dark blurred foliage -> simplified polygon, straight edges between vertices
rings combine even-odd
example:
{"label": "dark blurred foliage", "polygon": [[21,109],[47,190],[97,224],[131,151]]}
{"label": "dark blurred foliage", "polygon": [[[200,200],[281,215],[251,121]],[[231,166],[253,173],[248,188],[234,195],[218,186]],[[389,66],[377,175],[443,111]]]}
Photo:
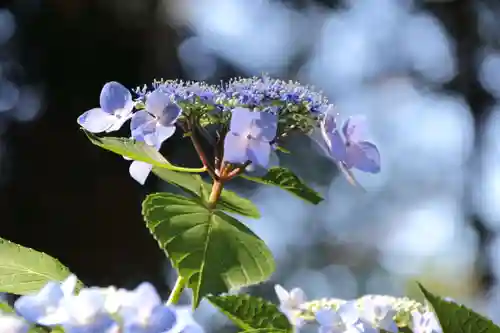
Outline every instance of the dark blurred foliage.
{"label": "dark blurred foliage", "polygon": [[[7,180],[0,189],[0,209],[2,216],[0,235],[4,238],[48,253],[58,258],[89,285],[114,285],[131,287],[143,280],[151,280],[164,294],[168,291],[163,272],[164,256],[143,226],[139,203],[145,194],[155,190],[157,181],[151,180],[143,188],[128,177],[128,164],[116,156],[92,146],[79,130],[75,120],[80,113],[97,105],[100,88],[106,81],[116,80],[130,87],[149,82],[154,78],[184,78],[177,57],[176,48],[180,41],[179,33],[155,20],[158,0],[144,0],[143,8],[137,16],[124,18],[114,14],[106,0],[56,0],[39,2],[25,0],[9,2],[7,6],[15,15],[18,23],[14,48],[22,69],[15,79],[25,82],[43,82],[45,97],[44,113],[33,122],[11,124],[4,136],[8,149]],[[459,92],[470,105],[474,115],[476,132],[480,135],[486,108],[494,102],[477,82],[474,55],[480,43],[472,0],[428,2],[422,4],[442,21],[457,44],[459,67],[459,75],[443,89]],[[162,151],[172,154],[180,163],[197,164],[196,155],[185,145],[179,143],[181,137],[177,136],[165,144]],[[480,237],[480,250],[484,251],[489,239],[489,231],[477,217],[469,216]],[[493,282],[487,262],[481,261],[477,265],[485,292]],[[223,64],[219,75],[222,79],[238,74],[236,70]],[[300,9],[310,1],[298,0],[287,0],[290,5]],[[299,174],[308,167],[295,159],[291,162]],[[318,173],[323,178],[308,180],[327,183],[333,175]],[[471,205],[466,195],[462,200],[465,207]],[[321,1],[332,7],[339,6],[331,1]],[[159,33],[162,41],[161,47],[156,48]],[[161,70],[157,65],[158,61],[151,61],[152,57],[162,62]],[[477,135],[476,144],[480,144],[481,136]]]}

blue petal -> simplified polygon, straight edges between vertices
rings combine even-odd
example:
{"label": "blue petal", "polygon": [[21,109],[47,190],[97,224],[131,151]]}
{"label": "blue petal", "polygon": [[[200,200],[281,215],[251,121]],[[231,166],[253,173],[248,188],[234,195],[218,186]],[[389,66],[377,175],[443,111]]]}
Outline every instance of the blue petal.
{"label": "blue petal", "polygon": [[117,82],[113,81],[105,84],[101,90],[100,99],[100,105],[104,112],[111,114],[121,110],[121,109],[132,110],[133,104],[132,96],[129,90],[121,84]]}
{"label": "blue petal", "polygon": [[153,115],[157,117],[162,117],[167,107],[171,102],[170,96],[163,92],[159,89],[158,89],[149,94],[146,100],[146,110]]}
{"label": "blue petal", "polygon": [[117,120],[117,118],[105,112],[99,108],[96,108],[89,110],[79,116],[77,120],[78,124],[88,131],[94,133],[100,133],[105,131],[112,127]]}
{"label": "blue petal", "polygon": [[323,138],[325,144],[329,151],[329,155],[336,161],[339,162],[344,161],[346,157],[346,147],[344,141],[336,127],[335,119],[332,115],[327,115],[323,120],[320,125],[320,131]]}
{"label": "blue petal", "polygon": [[57,282],[50,281],[36,294],[23,296],[18,299],[14,304],[16,311],[27,320],[34,323],[38,323],[47,313],[48,307],[56,307],[64,295],[61,289],[61,285]]}
{"label": "blue petal", "polygon": [[330,155],[334,160],[338,162],[345,161],[347,157],[347,152],[345,143],[337,130],[332,133],[327,133],[325,137],[325,142],[330,151]]}
{"label": "blue petal", "polygon": [[174,103],[171,103],[167,105],[163,111],[162,115],[159,117],[159,121],[161,125],[166,126],[170,126],[174,124],[180,116],[182,110],[179,105],[178,105]]}
{"label": "blue petal", "polygon": [[158,124],[156,128],[156,130],[154,134],[145,137],[145,142],[149,145],[156,147],[159,150],[161,147],[162,143],[172,136],[175,133],[176,129],[175,125],[173,126],[163,126]]}
{"label": "blue petal", "polygon": [[368,133],[368,129],[365,116],[358,115],[357,116],[353,116],[348,119],[344,124],[342,130],[345,137],[348,142],[353,142],[353,143],[361,141],[366,139]]}
{"label": "blue petal", "polygon": [[354,301],[350,301],[350,302],[345,303],[340,306],[337,312],[340,316],[341,317],[343,322],[349,326],[354,325],[359,319],[359,314],[360,314],[355,302]]}
{"label": "blue petal", "polygon": [[134,161],[130,164],[129,171],[129,172],[132,178],[142,185],[144,185],[146,180],[149,175],[151,171],[153,166],[150,164],[140,161]]}
{"label": "blue petal", "polygon": [[373,144],[369,142],[363,141],[362,142],[350,144],[347,149],[347,157],[345,161],[347,167],[349,168],[353,167],[361,171],[372,173],[377,173],[381,171],[380,164],[380,154],[377,147]]}
{"label": "blue petal", "polygon": [[176,315],[173,310],[166,306],[158,306],[154,308],[150,318],[149,325],[154,332],[165,332],[171,329],[176,323]]}
{"label": "blue petal", "polygon": [[248,145],[247,152],[249,160],[251,160],[253,164],[267,169],[269,167],[271,151],[271,147],[269,142],[252,139],[248,140]]}
{"label": "blue petal", "polygon": [[246,162],[250,159],[247,153],[248,138],[240,136],[231,132],[226,135],[224,142],[224,161],[231,163],[238,164],[242,164]]}
{"label": "blue petal", "polygon": [[238,107],[232,110],[232,116],[230,126],[231,132],[244,136],[250,135],[253,138],[270,142],[276,137],[277,129],[277,115],[272,113],[259,111],[251,111],[250,109]]}
{"label": "blue petal", "polygon": [[142,110],[135,113],[132,118],[130,123],[131,133],[133,138],[140,141],[144,141],[144,136],[152,134],[156,131],[156,119],[151,115],[147,112]]}

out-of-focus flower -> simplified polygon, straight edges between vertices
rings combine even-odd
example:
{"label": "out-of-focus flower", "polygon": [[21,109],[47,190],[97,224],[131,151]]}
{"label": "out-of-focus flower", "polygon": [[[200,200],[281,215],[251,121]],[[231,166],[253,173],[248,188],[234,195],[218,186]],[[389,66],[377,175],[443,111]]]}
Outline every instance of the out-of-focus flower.
{"label": "out-of-focus flower", "polygon": [[370,142],[365,139],[366,133],[366,122],[364,117],[360,116],[350,117],[344,124],[342,129],[343,139],[337,127],[335,116],[330,113],[326,113],[323,119],[320,123],[321,133],[329,151],[331,156],[335,161],[339,162],[348,169],[355,168],[361,171],[372,173],[376,173],[380,172],[380,154],[376,145]]}
{"label": "out-of-focus flower", "polygon": [[175,310],[168,306],[162,304],[161,300],[154,287],[149,283],[143,283],[128,295],[126,303],[120,308],[119,312],[123,320],[123,333],[147,333],[168,332],[174,327],[177,317]]}
{"label": "out-of-focus flower", "polygon": [[0,332],[5,333],[27,333],[30,327],[30,326],[24,319],[17,316],[13,314],[7,313],[0,313]]}
{"label": "out-of-focus flower", "polygon": [[92,333],[96,332],[111,333],[117,332],[119,326],[107,311],[105,295],[100,288],[85,288],[77,295],[71,295],[63,299],[60,305],[61,309],[60,314],[60,322],[66,333]]}
{"label": "out-of-focus flower", "polygon": [[318,333],[357,333],[361,332],[372,333],[378,333],[379,330],[375,328],[370,324],[360,319],[359,312],[355,301],[349,301],[339,306],[338,310],[332,309],[323,309],[316,312],[316,320],[319,325]]}
{"label": "out-of-focus flower", "polygon": [[51,326],[59,325],[61,322],[61,309],[60,304],[63,299],[72,295],[76,285],[77,279],[75,275],[71,275],[61,283],[52,281],[47,283],[38,293],[30,295],[26,295],[19,298],[14,304],[17,313],[30,322],[40,324],[40,325]]}
{"label": "out-of-focus flower", "polygon": [[255,165],[263,168],[267,168],[269,164],[271,151],[271,141],[275,138],[277,130],[277,117],[275,114],[261,111],[254,111],[244,108],[238,107],[233,110],[230,126],[230,130],[225,139],[224,144],[224,160],[230,163],[243,164],[250,160]]}
{"label": "out-of-focus flower", "polygon": [[411,317],[412,321],[411,324],[411,328],[414,333],[443,333],[442,329],[434,313],[430,311],[427,311],[422,313],[418,311],[411,311]]}
{"label": "out-of-focus flower", "polygon": [[125,122],[132,117],[134,105],[130,91],[120,83],[112,81],[105,84],[101,90],[100,99],[100,108],[94,108],[85,112],[80,116],[78,117],[77,121],[83,128],[92,133],[111,132],[120,129]]}
{"label": "out-of-focus flower", "polygon": [[394,333],[398,333],[398,327],[395,322],[393,318],[396,316],[396,312],[391,304],[387,302],[382,298],[372,298],[367,300],[363,303],[363,307],[360,313],[360,317],[365,321],[371,324],[375,327],[377,327],[386,331]]}
{"label": "out-of-focus flower", "polygon": [[301,305],[307,301],[307,298],[303,290],[299,288],[294,288],[289,292],[280,285],[275,285],[275,291],[280,303],[279,307],[281,312],[285,314],[293,326],[302,326],[305,322],[297,316],[301,309]]}

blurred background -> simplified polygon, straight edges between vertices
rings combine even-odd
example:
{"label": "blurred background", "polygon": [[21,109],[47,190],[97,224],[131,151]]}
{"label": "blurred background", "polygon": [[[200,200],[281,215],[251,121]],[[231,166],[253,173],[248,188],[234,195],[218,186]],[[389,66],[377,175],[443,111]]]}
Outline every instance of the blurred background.
{"label": "blurred background", "polygon": [[[496,1],[326,0],[11,0],[0,11],[0,236],[57,257],[89,285],[133,287],[145,279],[155,283],[165,298],[173,284],[172,270],[143,225],[139,206],[146,193],[169,189],[153,176],[142,187],[128,176],[128,164],[120,157],[92,146],[77,127],[76,116],[97,105],[102,84],[113,79],[133,89],[156,78],[202,80],[215,84],[235,76],[267,74],[317,86],[336,105],[343,118],[358,113],[366,115],[382,155],[382,172],[378,175],[356,174],[366,193],[349,185],[332,163],[313,150],[309,140],[291,137],[287,146],[295,153],[280,160],[328,198],[317,207],[307,204],[285,192],[238,181],[231,188],[256,201],[264,218],[244,221],[270,245],[279,266],[271,282],[250,289],[253,294],[276,301],[272,285],[278,282],[287,288],[302,287],[311,299],[323,297],[353,298],[368,293],[417,296],[415,281],[421,281],[431,290],[471,306],[500,323],[500,234],[500,18],[500,2]],[[197,165],[196,155],[178,134],[162,147],[176,162]],[[203,324],[218,332],[236,330],[204,302],[196,315]]]}

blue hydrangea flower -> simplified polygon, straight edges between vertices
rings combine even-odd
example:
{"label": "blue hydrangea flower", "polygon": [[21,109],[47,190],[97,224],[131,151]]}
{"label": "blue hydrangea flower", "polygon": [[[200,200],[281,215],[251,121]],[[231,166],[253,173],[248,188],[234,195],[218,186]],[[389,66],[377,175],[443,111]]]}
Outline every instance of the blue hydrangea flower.
{"label": "blue hydrangea flower", "polygon": [[131,121],[131,133],[133,138],[140,141],[143,141],[147,144],[159,149],[162,143],[173,135],[176,129],[175,123],[181,114],[181,108],[171,100],[170,95],[163,93],[159,88],[147,96],[146,103],[146,110],[139,111],[134,114]]}
{"label": "blue hydrangea flower", "polygon": [[363,309],[361,312],[361,318],[367,322],[384,330],[388,332],[396,333],[400,332],[399,331],[398,327],[394,320],[396,313],[394,309],[391,304],[390,304],[382,298],[374,298],[368,299],[363,303]]}
{"label": "blue hydrangea flower", "polygon": [[171,307],[164,305],[161,300],[154,287],[149,283],[146,282],[141,284],[133,291],[129,295],[124,305],[119,310],[123,320],[123,333],[152,333],[167,332],[173,328],[176,323],[177,318],[175,310]]}
{"label": "blue hydrangea flower", "polygon": [[40,324],[40,325],[51,326],[59,325],[61,322],[60,316],[61,312],[60,304],[63,299],[73,294],[74,289],[76,285],[77,279],[75,275],[70,275],[66,280],[61,283],[57,282],[48,282],[38,293],[31,295],[26,295],[21,297],[14,303],[14,307],[18,314],[20,315],[30,322]]}
{"label": "blue hydrangea flower", "polygon": [[358,333],[362,332],[367,333],[378,333],[378,330],[360,319],[358,310],[354,301],[350,301],[339,306],[338,310],[330,309],[323,309],[316,312],[315,316],[319,326],[318,333]]}
{"label": "blue hydrangea flower", "polygon": [[78,295],[72,295],[64,298],[61,303],[61,308],[64,310],[60,312],[60,322],[66,333],[74,333],[117,332],[118,325],[106,310],[106,299],[101,289],[97,288],[87,288],[82,290]]}
{"label": "blue hydrangea flower", "polygon": [[24,319],[19,317],[12,314],[2,312],[0,315],[0,332],[5,333],[27,333],[30,328],[30,326]]}
{"label": "blue hydrangea flower", "polygon": [[134,105],[130,91],[120,83],[112,81],[105,84],[101,90],[100,99],[100,108],[94,108],[87,111],[77,118],[77,122],[88,131],[93,133],[110,132],[120,129],[125,122],[132,117]]}
{"label": "blue hydrangea flower", "polygon": [[300,313],[301,306],[308,300],[303,290],[299,288],[294,288],[289,292],[280,285],[275,285],[275,291],[279,300],[280,304],[279,308],[282,313],[285,314],[289,321],[293,326],[300,327],[304,324],[304,320],[295,314]]}
{"label": "blue hydrangea flower", "polygon": [[416,311],[411,311],[412,323],[411,328],[414,333],[443,333],[442,329],[435,315],[432,311],[427,311],[423,313]]}
{"label": "blue hydrangea flower", "polygon": [[183,306],[174,307],[176,314],[176,324],[168,333],[203,333],[206,331],[197,323],[196,323],[192,315],[191,307]]}
{"label": "blue hydrangea flower", "polygon": [[277,131],[277,115],[272,113],[255,111],[239,107],[233,110],[230,125],[230,130],[227,134],[224,143],[224,160],[230,163],[241,164],[251,161],[255,165],[264,168],[268,168],[271,151],[271,141],[275,139]]}
{"label": "blue hydrangea flower", "polygon": [[380,172],[380,154],[376,145],[370,142],[365,139],[366,133],[366,125],[365,118],[361,116],[350,117],[343,125],[342,129],[343,139],[337,128],[335,117],[330,113],[326,113],[320,124],[322,134],[329,151],[331,157],[335,160],[342,163],[347,169],[355,168],[361,171],[372,173],[376,173]]}

